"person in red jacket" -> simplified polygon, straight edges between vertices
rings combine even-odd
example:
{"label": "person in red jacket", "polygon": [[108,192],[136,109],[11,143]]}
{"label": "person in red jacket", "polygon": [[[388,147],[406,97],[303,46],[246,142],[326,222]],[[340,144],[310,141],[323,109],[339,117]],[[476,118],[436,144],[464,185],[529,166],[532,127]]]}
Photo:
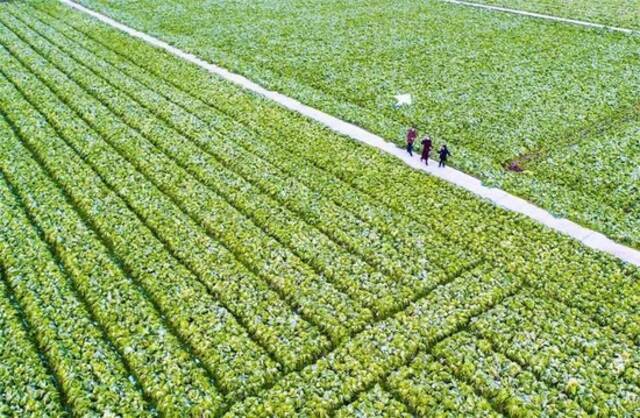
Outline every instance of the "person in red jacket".
{"label": "person in red jacket", "polygon": [[411,157],[412,155],[414,143],[417,137],[417,131],[415,127],[412,127],[408,130],[406,139],[407,145],[407,152],[408,152]]}
{"label": "person in red jacket", "polygon": [[423,147],[422,150],[421,161],[424,160],[426,164],[427,165],[428,165],[428,161],[431,149],[432,149],[433,145],[432,146],[432,141],[429,135],[426,135],[422,141],[421,143]]}

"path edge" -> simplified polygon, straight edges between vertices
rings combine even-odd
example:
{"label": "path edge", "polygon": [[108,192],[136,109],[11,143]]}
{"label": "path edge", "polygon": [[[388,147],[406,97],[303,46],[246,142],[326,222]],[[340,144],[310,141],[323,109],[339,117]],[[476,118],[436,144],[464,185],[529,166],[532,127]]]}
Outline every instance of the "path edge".
{"label": "path edge", "polygon": [[640,34],[640,30],[611,26],[604,24],[575,19],[540,13],[505,7],[459,0],[440,0],[441,2],[475,8],[512,14],[540,19],[586,27],[594,29],[599,29],[623,33],[629,35]]}

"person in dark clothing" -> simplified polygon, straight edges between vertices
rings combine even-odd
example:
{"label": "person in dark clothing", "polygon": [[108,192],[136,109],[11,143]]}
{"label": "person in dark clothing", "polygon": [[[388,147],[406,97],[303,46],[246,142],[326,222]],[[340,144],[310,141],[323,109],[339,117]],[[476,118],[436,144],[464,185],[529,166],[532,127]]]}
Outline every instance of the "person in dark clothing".
{"label": "person in dark clothing", "polygon": [[431,138],[427,134],[422,141],[421,143],[423,147],[422,150],[421,160],[425,161],[426,165],[428,165],[428,161],[431,149],[432,149],[432,143]]}
{"label": "person in dark clothing", "polygon": [[439,151],[439,155],[440,159],[439,163],[439,167],[445,167],[445,166],[448,156],[452,156],[448,149],[446,145],[442,145],[441,149]]}
{"label": "person in dark clothing", "polygon": [[415,127],[412,127],[408,130],[406,139],[407,147],[406,149],[410,156],[412,156],[413,148],[415,140],[417,137],[417,131]]}

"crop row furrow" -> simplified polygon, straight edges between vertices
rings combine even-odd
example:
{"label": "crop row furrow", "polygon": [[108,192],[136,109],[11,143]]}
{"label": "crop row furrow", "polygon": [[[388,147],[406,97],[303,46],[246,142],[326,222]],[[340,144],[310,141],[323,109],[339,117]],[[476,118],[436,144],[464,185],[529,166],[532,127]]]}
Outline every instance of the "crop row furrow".
{"label": "crop row furrow", "polygon": [[[101,107],[92,101],[89,108],[81,109],[77,102],[72,102],[77,114],[63,106],[53,104],[59,100],[49,89],[55,90],[68,101],[80,101],[85,95],[70,97],[67,92],[57,89],[58,82],[71,88],[66,75],[47,68],[50,74],[56,74],[56,83],[43,84],[44,88],[38,89],[32,87],[38,80],[23,86],[39,98],[33,102],[41,106],[48,104],[50,112],[57,116],[49,118],[50,123],[61,131],[66,130],[65,140],[72,145],[69,158],[73,161],[90,159],[89,169],[80,161],[79,170],[90,170],[83,178],[85,183],[110,185],[108,189],[126,202],[125,208],[137,216],[137,221],[129,220],[137,228],[150,229],[154,238],[162,243],[174,257],[178,254],[191,262],[191,266],[183,265],[189,271],[195,262],[199,271],[207,280],[191,274],[202,281],[215,296],[221,299],[236,317],[240,318],[267,350],[276,350],[280,359],[290,366],[302,360],[296,355],[308,356],[321,349],[326,343],[314,328],[287,307],[278,296],[261,280],[256,278],[240,264],[234,262],[233,258],[225,249],[218,246],[197,228],[191,219],[170,203],[168,198],[152,186],[139,190],[139,185],[147,183],[147,179],[133,169],[127,161],[118,157],[106,140],[117,140],[126,145],[128,138],[122,135],[123,127],[111,130],[108,137],[99,138],[85,123],[95,117],[88,109],[99,111]],[[186,252],[180,245],[198,245],[205,248],[202,257],[215,257],[216,270],[212,270],[193,253]],[[109,126],[115,121],[103,118],[98,121],[91,121],[95,128],[101,122]],[[252,303],[245,304],[249,294],[252,298]],[[172,172],[162,172],[164,176],[172,177]],[[113,187],[116,180],[122,187]],[[148,231],[143,237],[151,240]],[[37,73],[43,68],[32,67]],[[68,121],[66,125],[60,123],[64,118]],[[191,239],[198,236],[202,237],[199,241]],[[189,230],[193,236],[184,234]],[[73,126],[75,133],[68,128]],[[143,247],[152,245],[146,242]],[[114,169],[122,166],[121,170]]]}
{"label": "crop row furrow", "polygon": [[[71,107],[127,160],[143,173],[167,198],[158,193],[155,202],[169,199],[172,203],[163,203],[162,216],[167,217],[167,213],[174,213],[173,219],[181,216],[171,205],[173,204],[183,210],[187,216],[184,226],[172,233],[198,237],[208,247],[213,244],[206,235],[199,230],[200,224],[207,233],[223,242],[242,263],[245,267],[260,275],[269,283],[275,284],[280,292],[289,292],[289,301],[291,291],[298,295],[296,301],[317,316],[314,323],[323,325],[335,343],[348,334],[348,330],[361,328],[368,320],[369,312],[358,308],[357,304],[338,293],[324,280],[316,280],[312,272],[295,257],[275,241],[265,237],[259,241],[261,231],[254,225],[233,213],[224,200],[210,192],[148,143],[127,125],[111,118],[98,118],[95,113],[104,109],[92,102],[93,112],[82,112],[87,106],[75,103],[84,99],[91,101],[91,97],[83,97],[80,90],[70,95],[68,89],[58,89],[56,83],[49,86],[65,99]],[[195,247],[186,250],[182,248],[173,251],[182,250],[182,260],[195,270],[200,259],[194,251]],[[319,305],[316,298],[318,294],[326,294],[327,308]],[[76,78],[83,71],[74,66],[65,69]],[[263,249],[272,248],[270,252],[246,251],[257,244]],[[92,94],[101,94],[101,88],[107,88],[99,85],[91,85]],[[119,106],[127,106],[130,113],[136,110],[125,99]],[[126,191],[131,188],[121,184],[113,189]],[[211,251],[203,246],[198,252],[203,256]],[[195,244],[188,240],[181,240],[181,246]],[[112,93],[104,97],[117,100],[117,95]],[[211,273],[205,269],[197,272],[202,276]],[[124,135],[112,135],[114,131],[124,131]],[[53,74],[60,77],[61,73],[52,70]],[[205,200],[204,204],[199,204],[198,199]],[[311,299],[316,299],[312,309]],[[132,181],[130,174],[125,180]],[[103,126],[112,124],[108,129]],[[211,211],[215,206],[220,209]],[[132,197],[139,198],[139,193]],[[104,157],[101,153],[96,157]],[[217,260],[222,256],[219,252]]]}
{"label": "crop row furrow", "polygon": [[[0,252],[5,268],[6,283],[22,307],[28,321],[31,325],[40,350],[45,354],[64,393],[63,398],[75,415],[91,414],[101,410],[126,415],[141,416],[152,411],[138,387],[135,379],[129,372],[120,355],[105,337],[102,329],[94,320],[93,315],[55,259],[49,248],[42,242],[16,201],[4,179],[4,172],[0,186]],[[32,260],[40,260],[41,264],[35,266]]]}
{"label": "crop row furrow", "polygon": [[[33,334],[33,327],[29,324],[22,308],[11,291],[5,272],[5,267],[0,263],[0,359],[0,394],[0,415],[7,416],[21,416],[39,414],[54,416],[64,416],[69,412],[64,392],[57,379],[55,371],[38,345],[38,341]],[[4,181],[0,174],[0,183]]]}
{"label": "crop row furrow", "polygon": [[257,396],[248,398],[232,407],[226,415],[273,415],[296,414],[302,416],[317,414],[329,414],[348,404],[386,378],[394,370],[407,364],[422,350],[426,350],[439,341],[464,329],[473,317],[486,311],[506,297],[519,291],[521,283],[498,271],[492,271],[483,265],[431,293],[408,308],[387,320],[373,325],[324,358],[298,372],[286,376],[273,387]]}
{"label": "crop row furrow", "polygon": [[[23,140],[40,159],[42,164],[63,188],[70,200],[85,213],[85,217],[126,264],[128,269],[138,277],[148,291],[166,310],[165,315],[175,321],[176,328],[185,332],[187,338],[197,352],[204,356],[206,362],[229,389],[240,390],[269,381],[278,371],[279,366],[254,342],[224,305],[219,304],[209,294],[206,287],[192,276],[186,268],[175,261],[142,222],[131,216],[130,208],[123,204],[112,191],[105,186],[99,178],[82,164],[81,159],[68,148],[68,144],[59,138],[47,119],[33,109],[33,103],[28,103],[7,86],[2,97],[13,101],[2,103],[8,109],[10,103],[17,120],[31,121],[21,125],[29,134],[23,134]],[[234,310],[253,308],[249,293],[239,298],[229,293],[226,298],[229,303],[234,303]],[[69,122],[65,115],[58,113],[56,123],[65,124],[67,138],[73,138],[74,122]],[[48,97],[41,95],[38,102],[42,106],[46,106]],[[88,132],[82,135],[83,141],[95,141]],[[46,90],[38,89],[40,95]],[[4,61],[2,66],[9,67]]]}
{"label": "crop row furrow", "polygon": [[555,303],[541,299],[524,292],[508,300],[491,312],[476,319],[472,326],[474,332],[489,342],[498,353],[502,353],[510,360],[530,369],[542,381],[554,386],[574,399],[590,414],[615,415],[630,411],[640,412],[640,388],[638,384],[640,356],[633,342],[602,327],[593,327],[589,321],[584,321],[579,313]]}
{"label": "crop row furrow", "polygon": [[401,399],[396,399],[393,393],[385,388],[383,384],[377,384],[363,393],[351,403],[346,405],[335,411],[333,415],[338,418],[382,416],[386,418],[405,418],[418,417],[419,415],[408,405]]}
{"label": "crop row furrow", "polygon": [[[285,243],[304,259],[339,283],[342,290],[350,294],[362,286],[365,300],[378,306],[389,306],[410,296],[424,285],[427,272],[424,266],[417,280],[400,272],[402,264],[396,263],[394,273],[408,283],[394,282],[376,272],[349,253],[355,246],[382,259],[394,250],[391,244],[373,246],[369,244],[385,239],[379,232],[372,231],[362,222],[335,210],[316,213],[314,219],[324,224],[327,237],[280,205],[292,207],[291,202],[298,202],[301,196],[307,198],[295,205],[296,214],[303,216],[310,214],[307,208],[327,205],[323,200],[309,194],[307,190],[292,187],[291,181],[269,173],[269,167],[259,160],[228,162],[244,156],[221,138],[215,143],[217,154],[212,153],[204,148],[212,143],[206,127],[193,128],[193,117],[184,111],[173,108],[149,88],[141,84],[133,84],[110,66],[106,68],[92,68],[97,77],[101,76],[108,82],[123,91],[155,115],[167,112],[163,120],[184,135],[197,142],[199,149],[184,138],[174,138],[174,133],[147,135],[148,139],[159,138],[168,144],[158,144],[162,149],[202,182],[241,208],[243,212],[280,241]],[[327,238],[345,234],[341,231],[348,229],[351,236],[338,242],[348,242],[346,251]],[[130,125],[147,126],[140,114],[131,115],[121,114]],[[76,58],[79,63],[98,61],[94,55],[81,55]],[[170,122],[168,118],[176,114],[181,111],[184,117],[177,122]],[[272,196],[278,197],[279,204],[263,194],[266,190]],[[76,50],[68,51],[58,40],[57,45],[71,54],[78,55]],[[427,264],[427,260],[414,261],[411,265]],[[361,236],[372,236],[366,242],[362,242]],[[254,185],[255,181],[262,186],[258,191]],[[229,165],[235,166],[235,172],[228,170]],[[344,277],[345,272],[349,272],[349,277]]]}

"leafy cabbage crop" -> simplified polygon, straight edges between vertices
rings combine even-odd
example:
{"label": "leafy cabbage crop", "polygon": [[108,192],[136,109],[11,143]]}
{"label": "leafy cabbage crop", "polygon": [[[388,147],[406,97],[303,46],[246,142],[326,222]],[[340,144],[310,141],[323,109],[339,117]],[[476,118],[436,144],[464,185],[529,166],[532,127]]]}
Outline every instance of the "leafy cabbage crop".
{"label": "leafy cabbage crop", "polygon": [[444,182],[409,169],[387,155],[344,138],[167,55],[53,3],[0,5],[0,264],[0,415],[238,416],[317,416],[508,415],[635,416],[640,404],[640,271],[479,199]]}

